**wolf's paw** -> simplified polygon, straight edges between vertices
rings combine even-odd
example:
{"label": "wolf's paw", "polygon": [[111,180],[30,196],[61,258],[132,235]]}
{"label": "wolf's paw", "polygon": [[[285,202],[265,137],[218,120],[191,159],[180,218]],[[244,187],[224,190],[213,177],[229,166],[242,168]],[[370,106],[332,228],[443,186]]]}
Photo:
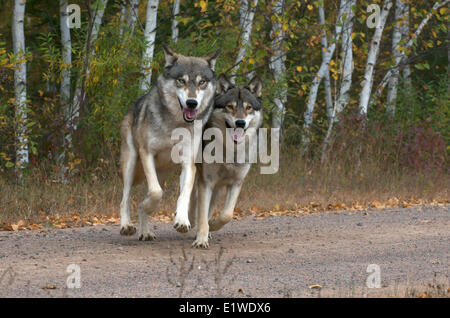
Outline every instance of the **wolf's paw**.
{"label": "wolf's paw", "polygon": [[120,230],[120,234],[124,236],[130,236],[135,234],[136,232],[136,226],[135,228],[132,224],[128,224],[128,225],[121,226]]}
{"label": "wolf's paw", "polygon": [[154,233],[150,232],[146,233],[140,234],[139,239],[141,241],[152,241],[156,239],[156,235]]}
{"label": "wolf's paw", "polygon": [[207,249],[209,248],[209,244],[208,239],[202,239],[198,238],[193,242],[192,247],[197,248]]}
{"label": "wolf's paw", "polygon": [[192,228],[188,219],[186,219],[178,218],[176,215],[175,220],[174,228],[179,232],[182,233],[186,233]]}

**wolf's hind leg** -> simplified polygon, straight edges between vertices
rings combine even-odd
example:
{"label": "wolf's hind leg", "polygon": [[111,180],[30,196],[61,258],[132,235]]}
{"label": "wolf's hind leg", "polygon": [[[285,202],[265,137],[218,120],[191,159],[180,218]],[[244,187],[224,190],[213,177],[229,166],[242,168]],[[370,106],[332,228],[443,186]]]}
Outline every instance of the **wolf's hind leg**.
{"label": "wolf's hind leg", "polygon": [[144,151],[140,151],[140,156],[145,175],[147,180],[148,190],[147,195],[141,203],[139,204],[138,211],[140,223],[139,230],[139,240],[152,240],[156,238],[155,234],[150,230],[148,219],[148,214],[154,212],[158,206],[162,198],[163,192],[159,182],[155,166],[154,157],[152,154],[149,154]]}
{"label": "wolf's hind leg", "polygon": [[123,184],[123,193],[122,200],[120,206],[120,218],[121,222],[120,235],[133,235],[136,233],[136,229],[131,222],[130,215],[130,193],[133,182],[135,175],[136,166],[137,160],[137,154],[132,141],[131,133],[127,131],[125,138],[122,142],[121,149],[121,160]]}
{"label": "wolf's hind leg", "polygon": [[210,231],[216,231],[223,227],[226,224],[232,220],[233,214],[241,188],[242,184],[235,184],[227,188],[227,192],[226,201],[223,209],[217,217],[209,221],[209,227]]}

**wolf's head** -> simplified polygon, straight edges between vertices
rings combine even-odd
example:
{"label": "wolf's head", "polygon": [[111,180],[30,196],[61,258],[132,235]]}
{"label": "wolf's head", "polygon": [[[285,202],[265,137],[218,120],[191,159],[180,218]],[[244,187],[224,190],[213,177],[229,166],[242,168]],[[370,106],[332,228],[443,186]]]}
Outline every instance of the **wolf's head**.
{"label": "wolf's head", "polygon": [[212,102],[216,88],[216,78],[214,70],[215,64],[219,51],[205,57],[188,57],[175,52],[167,46],[164,46],[165,59],[166,63],[162,78],[159,84],[162,91],[163,98],[167,101],[167,105],[173,114],[177,114],[184,119],[185,122],[193,122],[197,118],[199,114],[210,113],[208,108],[212,107]]}
{"label": "wolf's head", "polygon": [[234,86],[224,75],[220,75],[218,81],[216,90],[217,94],[215,100],[215,110],[213,116],[213,121],[216,125],[222,122],[226,128],[232,128],[234,129],[231,135],[235,143],[240,143],[245,140],[245,136],[248,128],[259,128],[262,124],[263,119],[262,110],[262,81],[257,77],[253,77],[247,85],[238,86]]}

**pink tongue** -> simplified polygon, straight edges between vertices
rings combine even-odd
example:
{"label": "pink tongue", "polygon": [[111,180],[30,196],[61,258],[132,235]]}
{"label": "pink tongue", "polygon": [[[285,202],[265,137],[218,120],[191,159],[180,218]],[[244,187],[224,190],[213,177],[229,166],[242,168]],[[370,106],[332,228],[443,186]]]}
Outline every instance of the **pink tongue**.
{"label": "pink tongue", "polygon": [[184,116],[185,114],[187,118],[190,119],[194,118],[197,114],[197,110],[194,110],[183,108],[182,112],[183,112]]}
{"label": "pink tongue", "polygon": [[244,134],[244,129],[240,128],[236,128],[234,131],[233,135],[233,139],[234,141],[238,141],[241,140]]}

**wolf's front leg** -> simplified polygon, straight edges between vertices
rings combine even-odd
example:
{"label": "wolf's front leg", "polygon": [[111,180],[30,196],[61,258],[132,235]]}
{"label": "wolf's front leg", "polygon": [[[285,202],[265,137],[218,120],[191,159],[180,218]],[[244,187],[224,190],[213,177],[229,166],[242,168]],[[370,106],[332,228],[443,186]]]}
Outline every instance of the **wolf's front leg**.
{"label": "wolf's front leg", "polygon": [[150,229],[148,221],[148,213],[154,212],[158,206],[162,198],[163,192],[159,182],[155,166],[154,157],[152,154],[149,154],[144,151],[141,151],[140,154],[145,175],[147,180],[148,190],[147,196],[145,197],[143,201],[139,204],[138,209],[140,223],[139,232],[139,240],[151,240],[155,239],[155,235]]}
{"label": "wolf's front leg", "polygon": [[227,193],[225,205],[223,209],[220,213],[216,218],[210,220],[209,223],[210,231],[216,231],[223,227],[226,224],[231,221],[238,197],[240,193],[242,184],[235,184],[227,188]]}
{"label": "wolf's front leg", "polygon": [[182,172],[180,178],[180,195],[177,202],[177,210],[176,208],[174,227],[178,232],[185,233],[189,231],[191,226],[189,221],[188,212],[190,204],[189,203],[194,184],[196,171],[196,167],[194,161],[182,164]]}
{"label": "wolf's front leg", "polygon": [[209,212],[209,208],[213,191],[213,187],[208,183],[202,181],[198,183],[198,218],[197,231],[196,240],[192,243],[193,247],[202,248],[208,248],[209,246],[208,240],[209,232],[208,216]]}

